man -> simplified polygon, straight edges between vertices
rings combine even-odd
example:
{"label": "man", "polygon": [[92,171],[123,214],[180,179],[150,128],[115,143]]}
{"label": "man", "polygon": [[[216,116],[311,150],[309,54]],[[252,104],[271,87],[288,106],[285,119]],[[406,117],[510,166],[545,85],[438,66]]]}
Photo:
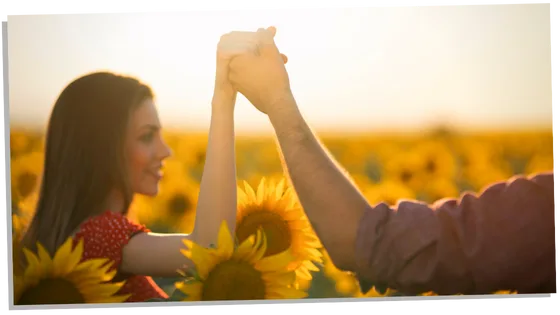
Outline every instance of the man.
{"label": "man", "polygon": [[275,131],[288,174],[311,224],[337,267],[355,273],[364,292],[374,286],[381,292],[388,287],[405,294],[414,295],[430,291],[441,295],[454,294],[486,294],[501,290],[514,290],[520,293],[556,293],[553,172],[527,177],[518,176],[491,186],[478,194],[463,194],[460,198],[443,200],[431,206],[417,201],[400,202],[393,210],[384,203],[372,207],[314,135],[299,110],[290,88],[289,78],[282,58],[274,42],[275,28],[257,30],[255,35],[259,44],[259,54],[247,54],[234,58],[230,63],[229,82],[259,110],[267,115]]}

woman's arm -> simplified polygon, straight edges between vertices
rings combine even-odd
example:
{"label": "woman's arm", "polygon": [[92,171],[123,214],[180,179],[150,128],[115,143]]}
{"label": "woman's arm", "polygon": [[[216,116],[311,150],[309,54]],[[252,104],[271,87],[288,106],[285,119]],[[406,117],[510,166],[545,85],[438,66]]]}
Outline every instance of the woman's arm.
{"label": "woman's arm", "polygon": [[123,260],[120,267],[121,271],[133,274],[139,274],[160,277],[172,277],[178,275],[177,270],[194,268],[192,262],[181,253],[180,249],[185,247],[183,240],[189,239],[202,246],[207,247],[216,241],[220,224],[223,220],[227,221],[230,231],[234,232],[237,206],[236,201],[237,197],[236,176],[234,150],[233,105],[234,98],[226,98],[226,94],[221,91],[216,91],[212,107],[212,114],[206,160],[202,177],[194,231],[190,234],[171,234],[141,233],[131,238],[123,250]]}
{"label": "woman's arm", "polygon": [[212,105],[212,114],[206,159],[201,183],[196,215],[195,227],[191,236],[192,240],[202,246],[206,247],[215,242],[221,222],[225,219],[231,232],[235,231],[237,203],[237,195],[234,142],[234,115],[233,110],[235,97],[231,97],[230,91],[217,90]]}
{"label": "woman's arm", "polygon": [[220,225],[225,219],[232,234],[235,230],[237,207],[237,190],[234,139],[234,108],[237,92],[229,82],[229,62],[231,58],[242,53],[256,50],[255,32],[232,32],[221,37],[217,50],[216,75],[214,91],[211,106],[211,118],[208,143],[204,168],[201,181],[194,229],[191,234],[166,234],[142,233],[132,237],[123,250],[123,260],[120,267],[123,272],[155,276],[176,276],[178,268],[193,267],[192,262],[181,253],[180,249],[185,247],[182,241],[188,238],[204,248],[216,243]]}

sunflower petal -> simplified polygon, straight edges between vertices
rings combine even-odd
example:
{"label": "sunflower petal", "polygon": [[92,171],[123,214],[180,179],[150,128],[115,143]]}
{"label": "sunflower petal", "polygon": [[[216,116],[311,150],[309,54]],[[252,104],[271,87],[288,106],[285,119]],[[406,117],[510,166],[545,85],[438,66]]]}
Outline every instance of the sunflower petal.
{"label": "sunflower petal", "polygon": [[262,279],[267,282],[282,286],[288,286],[294,283],[296,279],[296,276],[294,272],[271,272],[269,273],[263,273],[262,275]]}
{"label": "sunflower petal", "polygon": [[233,240],[226,221],[224,221],[226,220],[222,221],[218,235],[218,251],[220,255],[220,256],[228,258],[233,254],[234,247]]}
{"label": "sunflower petal", "polygon": [[45,248],[39,243],[37,243],[37,248],[38,252],[37,252],[39,259],[41,262],[44,272],[48,273],[52,273],[53,263],[53,262],[49,254]]}
{"label": "sunflower petal", "polygon": [[302,263],[304,267],[311,271],[320,271],[320,270],[312,261],[306,260],[302,262]]}
{"label": "sunflower petal", "polygon": [[41,269],[40,261],[36,255],[26,248],[23,248],[22,250],[27,260],[28,265],[24,273],[24,278],[38,277],[40,275]]}
{"label": "sunflower petal", "polygon": [[312,279],[312,275],[311,274],[306,268],[302,268],[300,267],[295,270],[297,277],[304,280],[310,280]]}
{"label": "sunflower petal", "polygon": [[56,278],[65,274],[71,269],[75,267],[81,257],[72,255],[72,239],[70,236],[62,245],[62,246],[58,248],[54,256],[53,260],[54,268],[53,274]]}
{"label": "sunflower petal", "polygon": [[255,268],[262,272],[268,272],[285,270],[290,262],[294,260],[294,257],[291,252],[291,248],[290,248],[278,254],[266,257],[260,260],[255,263]]}
{"label": "sunflower petal", "polygon": [[197,272],[201,278],[205,279],[209,272],[211,267],[210,265],[212,260],[209,252],[195,243],[192,250],[182,251],[183,254],[195,264]]}
{"label": "sunflower petal", "polygon": [[256,235],[255,248],[254,254],[247,260],[252,264],[253,264],[260,260],[264,255],[266,251],[267,247],[266,240],[266,236],[260,227],[257,231]]}
{"label": "sunflower petal", "polygon": [[201,282],[195,282],[193,283],[185,284],[179,288],[178,289],[187,296],[185,300],[188,301],[195,301],[200,300],[202,295],[203,285]]}
{"label": "sunflower petal", "polygon": [[244,181],[245,195],[246,193],[247,197],[253,200],[257,199],[256,198],[256,195],[252,188],[248,183],[249,182]]}
{"label": "sunflower petal", "polygon": [[256,239],[255,235],[251,235],[240,244],[233,255],[233,258],[237,260],[247,260],[254,255],[255,251],[255,239]]}
{"label": "sunflower petal", "polygon": [[87,300],[89,300],[88,296],[89,297],[104,296],[112,296],[116,294],[121,288],[123,284],[123,282],[119,283],[116,283],[91,285],[86,287],[81,287],[80,290],[84,295]]}
{"label": "sunflower petal", "polygon": [[264,201],[265,191],[265,180],[263,177],[260,182],[257,190],[256,201],[260,203],[261,203]]}
{"label": "sunflower petal", "polygon": [[307,297],[308,295],[306,292],[292,288],[282,287],[275,287],[268,290],[267,291],[266,298],[269,299],[299,299]]}

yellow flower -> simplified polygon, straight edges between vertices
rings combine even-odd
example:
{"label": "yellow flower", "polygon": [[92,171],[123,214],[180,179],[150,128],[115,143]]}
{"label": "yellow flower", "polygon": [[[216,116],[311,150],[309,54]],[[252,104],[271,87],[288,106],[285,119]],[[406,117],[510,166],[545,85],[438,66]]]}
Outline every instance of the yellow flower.
{"label": "yellow flower", "polygon": [[294,299],[307,297],[306,293],[296,289],[292,285],[295,279],[295,273],[287,267],[294,258],[289,250],[268,257],[264,257],[267,247],[266,235],[259,229],[256,234],[245,239],[239,246],[235,246],[234,241],[225,221],[223,221],[220,227],[216,248],[204,248],[189,240],[184,240],[187,250],[181,249],[182,253],[193,262],[196,267],[196,276],[185,281],[176,283],[176,288],[186,295],[185,301],[234,300],[285,299]]}
{"label": "yellow flower", "polygon": [[364,294],[359,291],[355,296],[355,297],[360,298],[382,297],[389,297],[395,294],[397,291],[391,289],[387,289],[385,293],[383,294],[379,293],[375,288],[371,288],[369,291]]}
{"label": "yellow flower", "polygon": [[448,147],[443,141],[425,141],[417,144],[411,151],[416,155],[418,155],[422,165],[422,172],[427,175],[431,179],[443,177],[447,179],[451,179],[455,178],[457,169],[456,159],[450,147]]}
{"label": "yellow flower", "polygon": [[506,295],[517,294],[517,291],[513,290],[500,290],[495,292],[492,294],[499,295]]}
{"label": "yellow flower", "polygon": [[475,191],[479,191],[483,189],[489,185],[496,183],[495,182],[507,180],[513,173],[505,167],[501,167],[489,164],[480,164],[478,165],[473,165],[469,167],[465,168],[465,177],[468,181],[473,187]]}
{"label": "yellow flower", "polygon": [[18,246],[29,223],[24,220],[23,218],[16,214],[12,214],[12,254],[13,262],[12,267],[13,265],[14,271],[13,269],[14,274],[21,274],[24,272],[18,267],[20,266],[18,262],[20,257],[19,251],[15,250]]}
{"label": "yellow flower", "polygon": [[535,154],[528,162],[525,169],[525,173],[529,175],[540,172],[549,171],[553,170],[553,154]]}
{"label": "yellow flower", "polygon": [[384,163],[383,179],[399,183],[406,186],[415,191],[422,188],[427,179],[424,171],[425,169],[424,161],[421,156],[418,155],[411,151],[402,149],[401,152],[394,154],[393,158]]}
{"label": "yellow flower", "polygon": [[426,194],[427,200],[425,201],[431,203],[441,199],[446,198],[455,198],[459,197],[460,192],[455,183],[450,179],[443,177],[439,177],[427,182],[425,188],[421,191]]}
{"label": "yellow flower", "polygon": [[131,214],[137,221],[147,225],[162,223],[172,230],[183,233],[190,233],[194,227],[199,188],[198,183],[184,175],[170,175],[164,185],[162,185],[160,194],[154,197],[142,196],[136,196],[131,207]]}
{"label": "yellow flower", "polygon": [[61,304],[88,303],[120,303],[125,301],[130,295],[116,295],[125,282],[113,283],[109,282],[115,275],[116,271],[108,271],[110,265],[106,259],[93,259],[80,263],[83,252],[83,242],[79,242],[76,248],[72,249],[72,238],[69,238],[57,251],[52,259],[49,254],[41,244],[37,244],[37,255],[24,247],[23,253],[26,257],[28,265],[23,274],[14,276],[15,305]]}
{"label": "yellow flower", "polygon": [[348,176],[358,189],[363,192],[370,188],[370,186],[374,185],[374,182],[365,175],[366,174],[360,173],[349,173]]}
{"label": "yellow flower", "polygon": [[27,152],[31,142],[31,138],[25,131],[21,130],[16,131],[12,130],[10,133],[10,150],[11,156],[18,156]]}
{"label": "yellow flower", "polygon": [[381,297],[390,296],[396,291],[389,289],[387,290],[385,294],[381,294],[376,291],[375,288],[370,289],[367,293],[363,294],[361,291],[358,280],[353,273],[340,270],[333,263],[325,249],[322,250],[324,263],[323,268],[324,275],[331,279],[332,279],[335,284],[335,290],[340,293],[346,296],[354,297],[358,298],[373,297]]}
{"label": "yellow flower", "polygon": [[22,234],[28,222],[25,222],[20,216],[16,214],[12,214],[12,235],[17,236],[13,239],[18,239]]}
{"label": "yellow flower", "polygon": [[38,196],[39,196],[38,192],[33,192],[27,197],[21,200],[17,203],[16,208],[14,212],[18,215],[21,221],[25,225],[29,224],[35,212],[36,207],[38,200]]}
{"label": "yellow flower", "polygon": [[174,145],[173,150],[175,154],[175,159],[182,161],[184,161],[186,167],[200,172],[203,169],[206,156],[206,149],[208,141],[208,137],[206,134],[190,133],[178,135],[178,139],[173,143]]}
{"label": "yellow flower", "polygon": [[[502,294],[500,295],[509,294],[517,294],[517,292],[516,291],[504,290],[500,290],[492,293],[490,294]],[[419,295],[421,296],[437,296],[439,295],[432,291],[428,291],[430,292],[426,292]],[[457,294],[453,294],[456,295],[465,295],[464,294],[459,294],[461,293]]]}
{"label": "yellow flower", "polygon": [[36,192],[39,185],[43,167],[44,160],[44,156],[42,152],[32,152],[17,158],[12,161],[11,166],[11,176],[12,198],[12,202],[16,204],[28,197],[35,192]]}
{"label": "yellow flower", "polygon": [[263,229],[268,241],[267,249],[264,256],[274,255],[290,249],[296,259],[290,263],[290,267],[295,270],[298,278],[311,280],[312,276],[310,271],[320,271],[313,262],[321,262],[321,254],[319,250],[322,246],[318,238],[312,228],[291,187],[285,187],[285,180],[280,180],[277,185],[271,180],[267,181],[263,178],[255,192],[248,183],[244,182],[245,189],[238,188],[238,205],[236,231],[235,232],[237,239],[241,242],[257,232],[259,228]]}
{"label": "yellow flower", "polygon": [[393,180],[385,180],[378,184],[372,184],[368,188],[364,190],[364,194],[367,200],[373,205],[381,202],[385,202],[389,205],[395,205],[401,199],[414,199],[416,195],[414,191],[407,186],[403,184],[399,181]]}
{"label": "yellow flower", "polygon": [[356,278],[352,273],[343,271],[339,269],[333,264],[327,251],[324,249],[322,250],[323,258],[323,271],[325,275],[332,280],[335,284],[335,290],[340,293],[349,296],[355,296],[359,295],[360,288],[358,282]]}
{"label": "yellow flower", "polygon": [[[261,173],[253,173],[246,179],[242,179],[238,180],[238,186],[244,186],[244,182],[246,182],[252,187],[258,187],[261,181],[265,176]],[[283,180],[289,181],[288,180],[282,172],[274,172],[266,175],[266,178],[271,181],[279,182]]]}

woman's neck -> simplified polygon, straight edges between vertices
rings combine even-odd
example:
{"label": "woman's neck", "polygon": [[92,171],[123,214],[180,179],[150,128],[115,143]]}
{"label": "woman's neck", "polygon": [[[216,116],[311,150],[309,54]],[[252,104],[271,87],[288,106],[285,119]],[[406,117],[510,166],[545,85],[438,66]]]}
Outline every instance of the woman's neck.
{"label": "woman's neck", "polygon": [[125,207],[123,194],[117,190],[113,190],[109,195],[106,202],[105,207],[106,210],[109,210],[113,212],[122,213]]}

